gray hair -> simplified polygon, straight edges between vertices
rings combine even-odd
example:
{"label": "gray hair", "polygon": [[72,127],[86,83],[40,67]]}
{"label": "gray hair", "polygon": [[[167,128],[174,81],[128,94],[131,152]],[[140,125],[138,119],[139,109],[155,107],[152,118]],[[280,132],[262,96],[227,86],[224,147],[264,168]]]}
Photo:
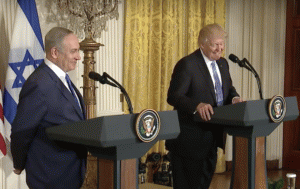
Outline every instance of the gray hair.
{"label": "gray hair", "polygon": [[227,36],[227,34],[219,24],[213,23],[215,24],[211,24],[207,25],[200,30],[198,38],[198,43],[200,47],[200,44],[203,44],[209,41],[214,38],[221,38],[225,39]]}
{"label": "gray hair", "polygon": [[56,47],[61,51],[63,51],[63,39],[68,35],[74,33],[70,30],[65,28],[59,27],[54,27],[46,34],[45,39],[45,52],[49,52],[51,48]]}

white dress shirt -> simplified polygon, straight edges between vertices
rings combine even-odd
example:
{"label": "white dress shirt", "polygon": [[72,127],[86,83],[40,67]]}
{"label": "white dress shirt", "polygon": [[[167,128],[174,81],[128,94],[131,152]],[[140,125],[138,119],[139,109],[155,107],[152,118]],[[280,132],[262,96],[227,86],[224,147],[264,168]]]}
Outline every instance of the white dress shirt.
{"label": "white dress shirt", "polygon": [[[212,67],[211,65],[213,61],[209,60],[204,54],[201,49],[200,50],[202,54],[204,59],[209,71],[211,78],[213,82],[214,87],[215,89],[215,80],[213,76],[213,72]],[[217,63],[215,63],[216,69],[220,82],[220,83],[222,87],[222,80],[219,68]],[[216,93],[216,90],[215,91]]]}
{"label": "white dress shirt", "polygon": [[[55,73],[66,87],[71,93],[72,93],[65,78],[67,73],[65,72],[55,64],[46,58],[44,60],[46,65]],[[74,90],[77,99],[78,101],[79,102],[80,102],[78,97],[75,91]],[[81,106],[80,107],[81,109]]]}

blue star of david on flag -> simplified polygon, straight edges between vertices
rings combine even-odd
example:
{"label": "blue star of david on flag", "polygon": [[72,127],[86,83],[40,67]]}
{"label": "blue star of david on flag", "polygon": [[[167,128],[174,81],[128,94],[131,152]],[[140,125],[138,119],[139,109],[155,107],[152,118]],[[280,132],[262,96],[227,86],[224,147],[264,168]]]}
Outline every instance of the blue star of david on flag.
{"label": "blue star of david on flag", "polygon": [[11,124],[13,121],[16,114],[17,106],[19,99],[19,94],[23,85],[26,80],[35,69],[42,63],[45,56],[43,43],[37,10],[35,0],[18,0],[13,31],[12,36],[12,40],[10,44],[9,60],[5,84],[3,103],[4,116],[5,128],[5,134],[6,138],[10,141],[11,128]]}
{"label": "blue star of david on flag", "polygon": [[43,61],[43,59],[39,59],[35,60],[31,55],[27,49],[26,52],[26,53],[24,58],[22,62],[13,63],[9,63],[9,65],[14,72],[15,72],[16,76],[16,78],[13,84],[12,88],[21,88],[23,85],[25,81],[25,79],[23,75],[24,71],[27,65],[28,66],[32,66],[36,69]]}

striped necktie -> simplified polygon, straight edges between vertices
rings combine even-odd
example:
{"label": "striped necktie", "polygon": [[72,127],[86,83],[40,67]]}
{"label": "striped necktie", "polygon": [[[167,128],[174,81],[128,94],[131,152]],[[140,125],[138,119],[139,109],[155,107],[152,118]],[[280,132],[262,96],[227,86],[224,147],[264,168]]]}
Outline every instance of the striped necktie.
{"label": "striped necktie", "polygon": [[216,62],[214,60],[211,64],[213,72],[213,76],[215,81],[215,88],[216,94],[217,106],[222,106],[223,104],[223,93],[222,88],[218,74],[217,75],[216,64],[215,66]]}

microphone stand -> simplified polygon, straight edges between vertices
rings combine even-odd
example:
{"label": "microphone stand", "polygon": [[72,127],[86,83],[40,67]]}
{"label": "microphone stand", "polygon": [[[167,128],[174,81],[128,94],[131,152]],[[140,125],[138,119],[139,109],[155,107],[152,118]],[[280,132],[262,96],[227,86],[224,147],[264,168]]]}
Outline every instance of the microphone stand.
{"label": "microphone stand", "polygon": [[251,72],[252,72],[251,68],[246,64],[245,63],[246,59],[245,61],[245,57],[242,61],[239,61],[237,62],[239,66],[243,68],[243,67],[250,71]]}
{"label": "microphone stand", "polygon": [[261,82],[259,76],[256,71],[246,58],[245,58],[240,62],[246,63],[244,67],[253,73],[257,81],[258,86],[259,90],[260,98],[263,99],[262,91],[261,86]]}
{"label": "microphone stand", "polygon": [[128,94],[123,86],[121,85],[114,79],[108,74],[105,72],[103,73],[103,77],[108,78],[115,83],[124,95],[125,97],[125,99],[128,105],[130,114],[133,114],[133,108],[131,102],[131,101]]}

